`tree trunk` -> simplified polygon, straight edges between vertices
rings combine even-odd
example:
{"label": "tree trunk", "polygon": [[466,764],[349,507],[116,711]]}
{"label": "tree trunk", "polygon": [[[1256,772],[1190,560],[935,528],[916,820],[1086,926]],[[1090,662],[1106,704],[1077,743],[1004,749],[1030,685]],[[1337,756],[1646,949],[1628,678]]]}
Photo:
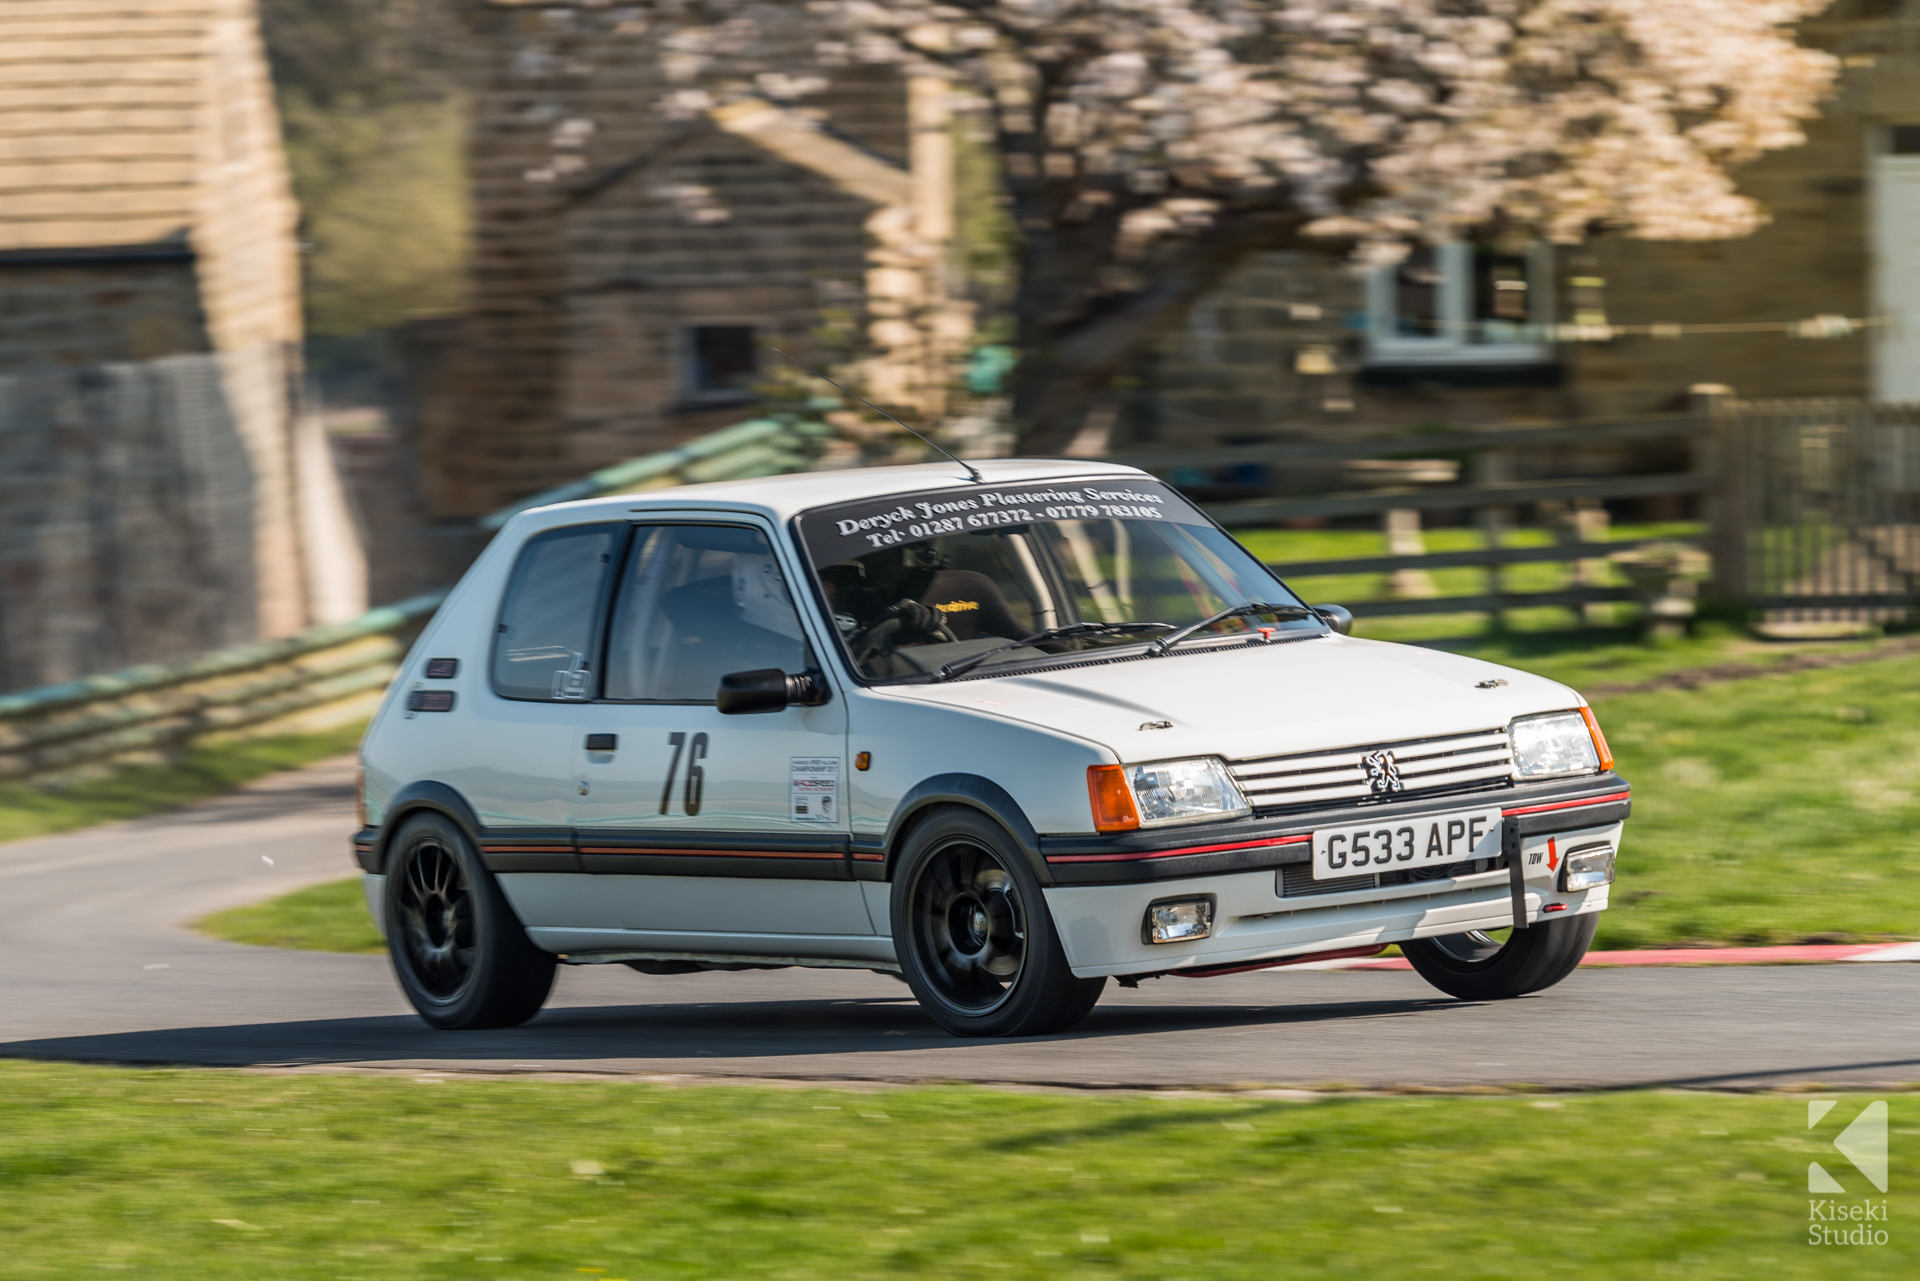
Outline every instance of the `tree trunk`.
{"label": "tree trunk", "polygon": [[1018,433],[1016,451],[1023,456],[1059,455],[1070,444],[1095,401],[1203,296],[1251,254],[1296,244],[1304,218],[1292,211],[1227,209],[1201,235],[1165,241],[1150,254],[1144,287],[1128,292],[1102,293],[1101,276],[1115,267],[1116,216],[1061,227],[1051,220],[1027,219],[1020,274],[1014,305],[1022,358],[1014,382],[1013,413]]}

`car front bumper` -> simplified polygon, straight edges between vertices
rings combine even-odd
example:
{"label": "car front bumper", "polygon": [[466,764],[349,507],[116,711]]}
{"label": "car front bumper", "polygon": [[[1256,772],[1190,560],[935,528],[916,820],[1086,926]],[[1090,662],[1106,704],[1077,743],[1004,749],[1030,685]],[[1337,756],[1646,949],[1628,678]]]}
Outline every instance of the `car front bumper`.
{"label": "car front bumper", "polygon": [[[1515,921],[1513,882],[1508,867],[1448,879],[1420,881],[1328,894],[1282,895],[1279,871],[1271,869],[1107,885],[1052,886],[1044,892],[1073,972],[1077,977],[1153,974],[1282,961],[1288,956],[1379,946],[1421,938],[1511,927]],[[1617,851],[1623,825],[1612,823],[1518,836],[1522,865],[1522,913],[1530,924],[1604,911],[1611,886],[1569,893],[1559,891],[1559,850],[1606,840]],[[1201,940],[1152,945],[1142,939],[1142,922],[1149,905],[1160,901],[1211,895],[1215,902],[1212,934]]]}
{"label": "car front bumper", "polygon": [[1183,880],[1194,876],[1256,870],[1310,861],[1311,833],[1318,828],[1375,820],[1386,822],[1498,804],[1511,833],[1520,837],[1623,822],[1631,813],[1630,787],[1625,780],[1610,772],[1499,788],[1425,795],[1177,827],[1137,830],[1107,835],[1048,835],[1038,838],[1046,883],[1055,887]]}

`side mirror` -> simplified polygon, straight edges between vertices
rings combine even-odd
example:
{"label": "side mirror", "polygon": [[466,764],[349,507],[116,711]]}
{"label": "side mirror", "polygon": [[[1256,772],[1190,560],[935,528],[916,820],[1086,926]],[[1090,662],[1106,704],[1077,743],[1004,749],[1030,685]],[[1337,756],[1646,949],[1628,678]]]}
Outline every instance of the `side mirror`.
{"label": "side mirror", "polygon": [[723,714],[734,715],[778,712],[791,705],[812,706],[827,702],[829,693],[824,680],[812,673],[789,674],[778,668],[739,671],[721,677],[716,695],[717,710]]}
{"label": "side mirror", "polygon": [[1309,607],[1334,631],[1343,635],[1351,635],[1354,620],[1351,611],[1339,605],[1323,604]]}

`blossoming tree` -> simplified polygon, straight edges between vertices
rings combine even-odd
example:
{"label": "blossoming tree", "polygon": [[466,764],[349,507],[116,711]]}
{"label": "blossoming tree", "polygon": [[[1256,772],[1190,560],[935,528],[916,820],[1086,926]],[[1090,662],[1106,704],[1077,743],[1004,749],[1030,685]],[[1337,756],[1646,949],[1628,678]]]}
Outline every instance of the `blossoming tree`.
{"label": "blossoming tree", "polygon": [[1197,298],[1251,252],[1314,243],[1389,258],[1411,242],[1491,230],[1573,243],[1602,229],[1653,238],[1718,238],[1749,233],[1763,216],[1730,180],[1729,166],[1795,143],[1835,74],[1833,58],[1795,44],[1791,27],[1829,0],[808,0],[684,0],[655,8],[676,111],[712,109],[745,97],[800,103],[836,64],[883,62],[970,88],[988,104],[1021,246],[1015,309],[1022,363],[1013,400],[1022,452],[1056,452],[1076,431],[1089,403]]}

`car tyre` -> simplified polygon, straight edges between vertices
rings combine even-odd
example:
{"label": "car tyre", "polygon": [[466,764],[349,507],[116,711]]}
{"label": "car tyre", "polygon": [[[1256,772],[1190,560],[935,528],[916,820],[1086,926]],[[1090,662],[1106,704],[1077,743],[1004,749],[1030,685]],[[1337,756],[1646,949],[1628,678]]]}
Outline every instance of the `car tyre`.
{"label": "car tyre", "polygon": [[394,837],[387,862],[385,913],[389,955],[402,991],[425,1022],[438,1029],[463,1030],[519,1026],[541,1010],[553,984],[557,958],[533,945],[498,885],[459,826],[441,814],[423,813],[409,817]]}
{"label": "car tyre", "polygon": [[1434,987],[1462,1000],[1492,1000],[1512,998],[1549,988],[1571,974],[1588,950],[1598,924],[1597,913],[1532,924],[1529,929],[1513,932],[1503,943],[1480,931],[1405,942],[1400,947],[1413,968]]}
{"label": "car tyre", "polygon": [[1079,979],[1072,974],[1037,879],[1023,853],[999,824],[971,808],[948,807],[936,810],[915,827],[903,845],[895,870],[891,903],[892,932],[902,973],[922,1007],[942,1027],[956,1036],[999,1037],[1037,1036],[1063,1030],[1081,1021],[1099,999],[1106,979]]}

